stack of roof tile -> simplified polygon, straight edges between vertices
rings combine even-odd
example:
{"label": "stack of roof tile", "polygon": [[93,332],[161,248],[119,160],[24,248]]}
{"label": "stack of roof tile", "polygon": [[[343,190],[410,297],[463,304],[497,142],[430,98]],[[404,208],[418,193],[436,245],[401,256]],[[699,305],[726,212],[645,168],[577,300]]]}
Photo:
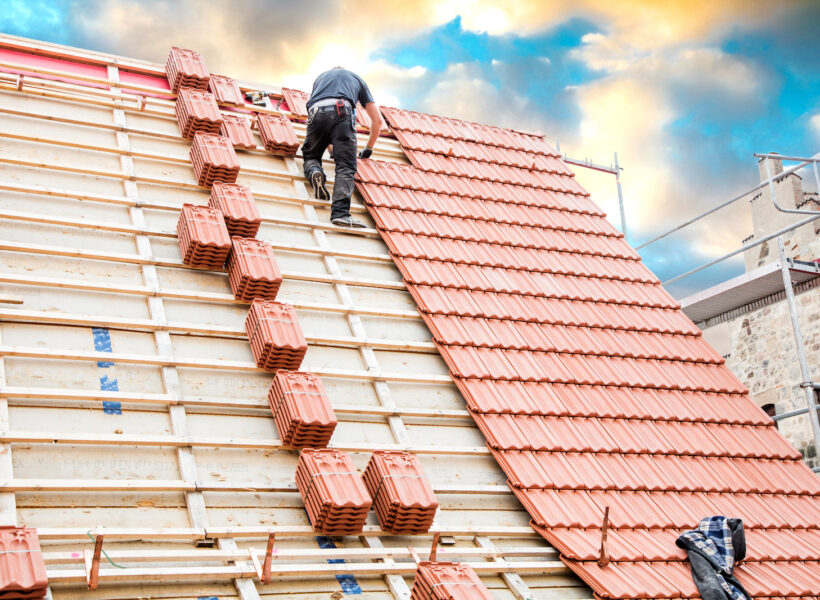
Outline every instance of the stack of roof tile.
{"label": "stack of roof tile", "polygon": [[209,202],[209,206],[222,212],[230,235],[251,238],[255,237],[261,224],[262,219],[249,187],[233,183],[215,182],[212,187]]}
{"label": "stack of roof tile", "polygon": [[299,143],[292,125],[289,119],[283,115],[266,115],[260,114],[257,121],[257,125],[264,147],[271,152],[277,155],[288,156],[294,156],[298,149]]}
{"label": "stack of roof tile", "polygon": [[232,248],[227,260],[227,268],[231,289],[236,299],[246,302],[250,302],[256,298],[268,300],[275,300],[283,279],[271,245],[267,242],[250,238],[232,237]]}
{"label": "stack of roof tile", "polygon": [[213,95],[206,91],[183,87],[179,91],[175,106],[175,112],[179,128],[183,136],[190,139],[198,132],[218,134],[223,123],[223,117]]}
{"label": "stack of roof tile", "polygon": [[166,73],[172,92],[177,93],[182,86],[207,91],[210,75],[203,57],[197,52],[176,47],[172,47],[165,68]]}
{"label": "stack of roof tile", "polygon": [[[562,552],[562,559],[604,599],[697,597],[683,552],[673,545],[678,533],[696,526],[702,517],[719,514],[742,518],[747,528],[749,556],[734,572],[754,597],[815,597],[820,576],[820,483],[707,343],[583,189],[542,136],[394,109],[384,109],[384,116],[414,166],[360,160],[358,186],[457,384],[512,488],[531,515],[534,528]],[[598,566],[604,508],[610,507],[609,566]]]}
{"label": "stack of roof tile", "polygon": [[304,91],[288,88],[282,88],[283,99],[287,105],[287,109],[295,116],[304,117],[308,117],[307,107],[306,105],[309,97]]}
{"label": "stack of roof tile", "polygon": [[329,449],[305,449],[301,451],[296,474],[296,482],[309,516],[310,521],[315,530],[327,535],[350,535],[361,533],[371,505],[371,501],[360,475],[356,470],[348,453]]}
{"label": "stack of roof tile", "polygon": [[184,204],[182,208],[177,226],[181,254],[185,264],[192,266],[211,269],[222,269],[231,249],[231,241],[221,213],[208,207],[189,204]]}
{"label": "stack of roof tile", "polygon": [[322,448],[327,446],[337,424],[336,418],[320,378],[312,373],[278,370],[275,376],[268,394],[268,399],[281,440],[286,445],[298,448]]}
{"label": "stack of roof tile", "polygon": [[232,183],[236,181],[240,168],[236,154],[230,140],[222,136],[199,132],[195,134],[190,152],[190,156],[194,169],[196,179],[199,185],[211,187],[215,182]]}
{"label": "stack of roof tile", "polygon": [[223,122],[219,131],[221,135],[229,139],[235,148],[247,149],[251,150],[256,148],[256,142],[248,120],[244,117],[236,115],[225,115]]}
{"label": "stack of roof tile", "polygon": [[493,597],[472,568],[467,565],[450,562],[431,562],[423,561],[418,564],[410,600],[492,600]]}
{"label": "stack of roof tile", "polygon": [[241,90],[235,80],[227,76],[215,75],[211,74],[208,86],[210,90],[214,95],[218,104],[227,104],[240,106],[244,105],[244,99]]}
{"label": "stack of roof tile", "polygon": [[36,529],[23,527],[4,526],[0,528],[0,598],[37,600],[45,598],[48,585],[47,575]]}
{"label": "stack of roof tile", "polygon": [[253,353],[257,366],[268,371],[275,371],[279,369],[298,370],[307,351],[307,343],[297,319],[296,313],[292,306],[282,303],[258,299],[253,299],[245,324],[246,331],[249,337]]}
{"label": "stack of roof tile", "polygon": [[432,525],[438,505],[438,501],[417,457],[407,452],[397,451],[374,451],[364,473],[364,481],[373,501],[381,528],[386,531],[399,535],[409,535],[426,533]]}

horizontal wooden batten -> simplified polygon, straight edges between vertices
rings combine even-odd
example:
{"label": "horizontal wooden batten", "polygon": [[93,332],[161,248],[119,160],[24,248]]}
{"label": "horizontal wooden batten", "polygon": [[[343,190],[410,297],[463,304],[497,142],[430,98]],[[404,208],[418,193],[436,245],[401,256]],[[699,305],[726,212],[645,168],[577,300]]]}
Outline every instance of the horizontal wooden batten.
{"label": "horizontal wooden batten", "polygon": [[[73,434],[58,432],[10,431],[12,432],[0,432],[0,443],[21,443],[87,445],[139,446],[144,447],[187,447],[244,448],[294,450],[277,440],[217,438],[189,436],[179,437],[169,435],[95,434]],[[489,455],[489,450],[484,446],[413,445],[366,443],[351,443],[333,442],[327,447],[348,452],[399,451],[408,451],[415,454],[436,455]],[[509,490],[506,485],[477,486],[476,490],[493,490],[501,488],[505,492]],[[452,486],[447,489],[468,489],[461,486]],[[296,490],[295,484],[287,490]]]}
{"label": "horizontal wooden batten", "polygon": [[[173,290],[165,288],[155,289],[145,286],[131,286],[111,283],[91,282],[75,279],[54,278],[0,273],[0,282],[9,284],[48,287],[145,296],[155,296],[163,298],[227,304],[247,305],[248,303],[237,300],[231,295],[211,292]],[[311,310],[382,317],[420,320],[419,312],[409,311],[397,311],[386,309],[380,309],[354,308],[341,305],[332,305],[316,303],[290,302],[297,309]]]}
{"label": "horizontal wooden batten", "polygon": [[[0,321],[55,325],[102,327],[113,329],[151,331],[165,331],[177,335],[196,335],[226,337],[236,339],[248,339],[244,327],[235,328],[217,325],[173,322],[159,322],[148,319],[130,319],[115,317],[71,314],[47,311],[32,311],[5,309],[0,305]],[[358,348],[363,346],[383,350],[399,350],[439,354],[433,343],[429,341],[411,341],[380,339],[364,339],[352,337],[304,335],[308,343],[315,345]]]}
{"label": "horizontal wooden batten", "polygon": [[[70,403],[93,401],[112,401],[145,405],[157,405],[161,406],[178,405],[208,409],[263,410],[267,413],[270,409],[266,399],[225,398],[200,396],[136,393],[93,390],[74,390],[43,388],[7,387],[0,389],[0,398],[8,398],[11,404],[16,404],[15,400],[25,399]],[[430,409],[410,407],[389,408],[380,406],[333,404],[333,409],[337,414],[350,415],[389,416],[422,418],[473,419],[468,410],[455,409]],[[221,411],[220,414],[233,414]]]}
{"label": "horizontal wooden batten", "polygon": [[[0,251],[9,251],[54,256],[60,256],[90,260],[94,260],[132,264],[198,270],[223,273],[227,276],[224,271],[215,271],[211,269],[199,269],[185,264],[179,259],[156,257],[144,257],[138,254],[113,253],[95,250],[89,250],[65,246],[59,246],[25,243],[7,240],[0,240]],[[397,290],[407,290],[403,282],[384,281],[358,278],[335,277],[327,274],[287,271],[283,271],[282,275],[286,279],[298,281],[306,281],[324,283],[342,283],[355,286]]]}
{"label": "horizontal wooden batten", "polygon": [[[34,358],[104,362],[202,369],[230,370],[243,372],[266,372],[254,363],[241,361],[213,360],[170,356],[130,354],[71,350],[57,350],[15,346],[0,346],[0,355],[8,357]],[[390,381],[410,383],[453,383],[450,375],[432,375],[377,372],[334,369],[310,368],[310,371],[320,376],[329,378],[374,381]]]}

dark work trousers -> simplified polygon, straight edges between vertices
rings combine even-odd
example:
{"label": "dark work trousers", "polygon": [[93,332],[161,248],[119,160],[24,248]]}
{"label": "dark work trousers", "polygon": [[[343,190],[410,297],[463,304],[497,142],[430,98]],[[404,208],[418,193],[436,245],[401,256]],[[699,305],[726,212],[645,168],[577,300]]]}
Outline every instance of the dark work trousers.
{"label": "dark work trousers", "polygon": [[321,108],[309,116],[305,141],[302,148],[305,176],[309,181],[312,174],[318,170],[322,171],[321,159],[329,144],[333,144],[333,155],[335,163],[335,179],[332,196],[331,219],[348,216],[350,212],[351,196],[354,189],[354,177],[356,172],[357,146],[356,132],[353,123],[353,111],[348,107],[334,107]]}

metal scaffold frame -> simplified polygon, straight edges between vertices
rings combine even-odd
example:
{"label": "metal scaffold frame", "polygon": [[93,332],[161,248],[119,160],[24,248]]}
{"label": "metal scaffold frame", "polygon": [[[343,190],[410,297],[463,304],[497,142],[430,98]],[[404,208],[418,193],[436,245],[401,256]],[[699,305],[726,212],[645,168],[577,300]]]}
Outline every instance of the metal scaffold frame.
{"label": "metal scaffold frame", "polygon": [[[755,158],[798,162],[779,173],[773,175],[770,163],[766,162],[767,178],[752,188],[697,215],[670,229],[636,246],[636,249],[644,248],[705,218],[761,189],[768,187],[773,206],[780,212],[804,217],[790,225],[742,245],[737,249],[729,252],[663,282],[664,286],[683,279],[775,238],[777,239],[781,273],[796,349],[801,376],[800,386],[806,397],[806,407],[773,416],[773,420],[777,421],[802,415],[808,413],[816,452],[820,457],[820,418],[818,414],[817,392],[820,388],[820,383],[813,381],[809,370],[804,341],[799,321],[790,271],[793,259],[787,257],[784,246],[783,235],[820,218],[820,211],[812,211],[788,209],[778,204],[774,184],[802,168],[811,165],[817,187],[820,191],[820,176],[817,165],[820,160],[820,152],[811,157],[790,156],[773,153],[754,153]],[[814,467],[813,471],[820,472],[820,467]]]}

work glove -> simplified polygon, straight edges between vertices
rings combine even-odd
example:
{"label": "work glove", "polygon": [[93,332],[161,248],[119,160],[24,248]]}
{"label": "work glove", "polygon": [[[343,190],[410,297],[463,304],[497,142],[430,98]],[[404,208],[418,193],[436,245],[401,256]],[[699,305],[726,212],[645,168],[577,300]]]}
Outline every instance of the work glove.
{"label": "work glove", "polygon": [[371,147],[367,146],[359,152],[359,158],[364,159],[370,158],[372,154],[373,149]]}

